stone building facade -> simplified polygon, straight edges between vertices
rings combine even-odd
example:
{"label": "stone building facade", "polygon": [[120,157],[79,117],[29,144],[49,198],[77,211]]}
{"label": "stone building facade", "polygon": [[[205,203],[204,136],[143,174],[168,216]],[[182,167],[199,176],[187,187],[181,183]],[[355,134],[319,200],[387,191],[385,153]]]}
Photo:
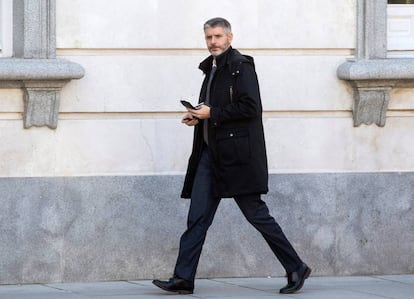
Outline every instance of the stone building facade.
{"label": "stone building facade", "polygon": [[[413,149],[414,107],[414,46],[410,46],[410,5],[388,8],[386,0],[353,0],[335,1],[313,0],[224,0],[202,1],[180,0],[126,0],[110,1],[88,0],[0,0],[0,205],[0,283],[22,283],[145,279],[170,276],[175,261],[180,233],[185,229],[188,201],[179,198],[192,140],[192,130],[180,124],[183,108],[178,101],[183,98],[196,102],[202,77],[197,65],[207,54],[201,24],[210,17],[221,16],[232,22],[235,38],[232,46],[255,58],[262,96],[270,175],[270,193],[264,197],[273,214],[301,255],[313,267],[315,275],[350,275],[414,273],[413,253],[414,235],[414,153]],[[284,272],[260,236],[245,220],[231,199],[224,199],[208,236],[200,263],[198,277],[281,276]],[[407,17],[390,17],[389,9],[395,9]]]}

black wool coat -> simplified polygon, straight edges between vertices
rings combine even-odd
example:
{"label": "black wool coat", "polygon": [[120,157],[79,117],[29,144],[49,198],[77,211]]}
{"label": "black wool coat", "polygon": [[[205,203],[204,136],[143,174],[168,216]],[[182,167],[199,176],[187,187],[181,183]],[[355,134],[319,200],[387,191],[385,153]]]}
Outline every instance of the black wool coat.
{"label": "black wool coat", "polygon": [[[257,77],[252,57],[241,54],[231,47],[222,54],[216,58],[217,68],[211,85],[210,98],[210,114],[208,135],[209,153],[213,174],[213,189],[215,196],[223,198],[251,194],[263,194],[268,192],[268,171],[262,117],[262,107]],[[203,121],[201,121],[194,128],[193,148],[189,161],[181,197],[190,199],[195,175],[203,147]],[[201,62],[199,68],[204,72],[205,76],[201,89],[199,102],[205,102],[207,83],[212,66],[213,57],[210,56]]]}

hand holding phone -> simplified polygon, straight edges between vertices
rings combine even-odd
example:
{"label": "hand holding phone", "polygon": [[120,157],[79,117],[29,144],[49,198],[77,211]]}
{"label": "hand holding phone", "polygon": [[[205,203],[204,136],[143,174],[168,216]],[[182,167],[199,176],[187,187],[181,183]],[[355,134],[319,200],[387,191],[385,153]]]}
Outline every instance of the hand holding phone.
{"label": "hand holding phone", "polygon": [[183,105],[187,108],[195,110],[199,109],[201,106],[201,105],[205,104],[203,102],[198,104],[197,106],[193,106],[190,102],[183,100],[180,101],[182,105]]}

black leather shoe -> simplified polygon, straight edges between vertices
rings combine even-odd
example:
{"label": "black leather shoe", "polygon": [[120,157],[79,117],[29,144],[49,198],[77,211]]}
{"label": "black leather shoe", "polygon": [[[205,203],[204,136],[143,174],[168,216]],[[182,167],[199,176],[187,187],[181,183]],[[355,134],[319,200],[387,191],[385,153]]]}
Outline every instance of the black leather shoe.
{"label": "black leather shoe", "polygon": [[303,286],[305,281],[309,276],[311,272],[311,270],[306,264],[302,264],[298,270],[294,272],[288,274],[288,284],[280,290],[281,295],[282,294],[287,294],[294,293],[300,290]]}
{"label": "black leather shoe", "polygon": [[173,292],[180,294],[193,294],[194,287],[194,283],[177,277],[173,277],[168,280],[169,281],[153,280],[152,282],[153,284],[162,289],[166,291]]}

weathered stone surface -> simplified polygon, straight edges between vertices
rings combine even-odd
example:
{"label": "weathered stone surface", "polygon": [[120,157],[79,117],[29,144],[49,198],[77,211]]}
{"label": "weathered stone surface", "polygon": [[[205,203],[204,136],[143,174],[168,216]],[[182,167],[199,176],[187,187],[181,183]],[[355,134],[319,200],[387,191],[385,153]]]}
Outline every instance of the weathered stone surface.
{"label": "weathered stone surface", "polygon": [[83,77],[85,72],[82,66],[76,63],[63,59],[24,59],[0,58],[0,81],[10,81],[33,80],[62,80],[79,79]]}
{"label": "weathered stone surface", "polygon": [[394,84],[401,80],[414,80],[414,59],[373,59],[369,60],[349,60],[339,66],[337,73],[340,79],[352,81],[361,81],[365,80],[376,81],[382,83],[385,81],[390,81]]}
{"label": "weathered stone surface", "polygon": [[[0,178],[0,232],[0,283],[11,283],[116,280],[161,277],[168,277],[172,272],[178,250],[179,238],[185,227],[189,201],[178,199],[183,176],[130,176],[124,177],[32,178]],[[304,260],[312,266],[316,275],[387,274],[414,273],[414,268],[411,262],[414,241],[413,202],[414,173],[348,173],[344,174],[290,174],[270,175],[271,192],[265,198],[273,215],[279,223]],[[206,241],[198,272],[198,277],[254,276],[283,275],[284,271],[274,257],[263,239],[244,219],[233,200],[223,199]]]}

